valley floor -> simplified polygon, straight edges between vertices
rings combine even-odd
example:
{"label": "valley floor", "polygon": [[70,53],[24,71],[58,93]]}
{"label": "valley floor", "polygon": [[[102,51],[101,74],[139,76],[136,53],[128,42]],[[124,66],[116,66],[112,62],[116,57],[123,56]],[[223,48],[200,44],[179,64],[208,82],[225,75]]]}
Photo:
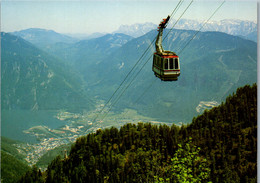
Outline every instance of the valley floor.
{"label": "valley floor", "polygon": [[[83,136],[90,133],[95,132],[99,129],[102,129],[114,126],[114,127],[118,128],[123,125],[127,123],[150,122],[148,123],[172,125],[172,123],[163,122],[159,122],[154,119],[140,115],[139,116],[138,112],[132,109],[126,109],[122,112],[118,114],[112,113],[106,116],[104,121],[104,116],[100,115],[98,119],[95,121],[92,120],[96,117],[98,111],[102,108],[103,104],[100,104],[94,111],[86,112],[82,114],[73,113],[65,111],[59,111],[55,118],[56,118],[64,122],[64,125],[56,129],[51,129],[50,127],[41,125],[31,127],[23,132],[37,139],[37,143],[30,143],[14,144],[19,153],[23,154],[25,157],[25,159],[28,163],[31,166],[37,163],[42,156],[54,149],[63,145],[74,143],[78,137]],[[67,150],[63,150],[62,154],[65,154]]]}

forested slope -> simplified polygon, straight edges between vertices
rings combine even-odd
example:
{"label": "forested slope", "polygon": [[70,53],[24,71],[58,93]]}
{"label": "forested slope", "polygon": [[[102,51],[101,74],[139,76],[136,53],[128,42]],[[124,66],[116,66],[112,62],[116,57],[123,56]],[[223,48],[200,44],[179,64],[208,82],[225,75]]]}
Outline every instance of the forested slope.
{"label": "forested slope", "polygon": [[30,168],[27,164],[20,160],[15,157],[7,152],[1,150],[1,182],[4,183],[10,183],[15,182],[19,180],[21,175],[22,175],[29,170],[30,170]]}
{"label": "forested slope", "polygon": [[222,103],[219,107],[214,108],[209,111],[205,111],[203,115],[194,118],[192,123],[187,128],[187,133],[192,136],[195,144],[201,147],[203,155],[205,155],[209,161],[212,169],[212,179],[216,182],[226,180],[230,180],[227,182],[248,182],[251,178],[255,177],[254,182],[256,182],[257,168],[256,162],[257,158],[257,89],[256,85],[250,86],[246,85],[245,87],[237,89],[236,94],[227,98],[225,104]]}
{"label": "forested slope", "polygon": [[[34,175],[34,182],[54,182],[154,182],[158,181],[179,182],[181,178],[191,182],[239,182],[243,183],[252,182],[256,182],[257,172],[256,160],[257,154],[257,87],[255,83],[253,86],[246,85],[245,87],[237,89],[236,93],[226,99],[226,102],[219,106],[205,112],[201,115],[193,119],[192,123],[186,126],[179,127],[175,125],[170,126],[162,125],[153,125],[148,123],[130,124],[125,125],[118,129],[113,127],[109,129],[99,130],[86,136],[77,139],[76,143],[71,147],[71,151],[68,157],[64,158],[59,156],[49,165],[47,170],[43,173],[35,171],[37,176],[31,171],[19,181],[22,182],[29,182],[27,179]],[[185,175],[180,178],[180,174]]]}

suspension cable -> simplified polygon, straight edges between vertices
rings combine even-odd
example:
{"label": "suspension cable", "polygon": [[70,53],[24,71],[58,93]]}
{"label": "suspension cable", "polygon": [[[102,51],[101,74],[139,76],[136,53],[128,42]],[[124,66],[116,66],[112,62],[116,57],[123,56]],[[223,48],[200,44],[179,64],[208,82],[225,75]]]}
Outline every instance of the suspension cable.
{"label": "suspension cable", "polygon": [[134,104],[138,102],[139,102],[140,99],[144,96],[147,91],[149,91],[150,88],[154,85],[157,80],[157,79],[155,76],[153,80],[150,84],[145,90],[134,103]]}
{"label": "suspension cable", "polygon": [[193,2],[193,0],[189,3],[189,4],[181,15],[175,23],[170,30],[169,32],[168,30],[168,32],[164,38],[163,41],[164,41],[169,34],[173,29],[174,27],[179,21],[187,10]]}
{"label": "suspension cable", "polygon": [[205,21],[203,25],[201,27],[193,36],[186,44],[181,50],[179,53],[179,56],[182,52],[187,46],[196,36],[198,33],[198,32],[202,31],[201,30],[204,26],[215,14],[221,7],[225,2],[225,0],[224,0],[213,13],[207,20],[208,21]]}
{"label": "suspension cable", "polygon": [[[179,8],[182,4],[184,0],[180,0],[179,2],[173,11],[170,16],[170,19],[173,17],[178,10]],[[170,21],[170,20],[169,19],[169,21]]]}
{"label": "suspension cable", "polygon": [[[210,18],[207,19],[207,20],[202,26],[199,30],[199,31],[197,31],[194,35],[183,48],[180,52],[179,54],[183,53],[182,52],[191,41],[191,40],[195,38],[195,37],[198,33],[200,31],[201,31],[201,30],[204,26],[215,14],[220,8],[224,3],[225,1],[222,2],[222,3],[214,12],[210,17]],[[143,96],[148,90],[149,89],[152,87],[149,85],[145,91],[141,96]],[[155,83],[150,84],[153,85]],[[138,99],[136,102],[139,101]],[[141,98],[140,96],[139,98]]]}
{"label": "suspension cable", "polygon": [[104,110],[105,108],[109,103],[121,87],[129,76],[133,71],[138,64],[144,56],[151,46],[155,40],[154,38],[153,42],[152,42],[141,56],[139,59],[128,73],[124,79],[120,84],[117,89],[113,93],[109,99],[103,107],[99,113],[99,114],[95,115],[97,116],[93,119],[93,121],[97,121],[96,120],[99,116],[100,113],[101,114]]}
{"label": "suspension cable", "polygon": [[[124,79],[120,84],[117,89],[113,93],[109,99],[100,111],[93,120],[94,121],[96,121],[99,116],[104,110],[106,107],[110,102],[115,95],[124,83],[129,76],[133,71],[138,64],[142,59],[146,53],[154,43],[156,39],[156,36],[153,41],[152,41],[148,47],[138,60],[132,68],[128,73]],[[175,12],[182,3],[180,3],[184,1],[182,0],[179,1],[179,2],[173,11],[171,15],[175,13]]]}
{"label": "suspension cable", "polygon": [[[152,56],[153,55],[151,55],[139,70],[136,75],[135,75],[131,81],[125,88],[121,94],[119,96],[114,102],[114,103],[111,104],[108,111],[106,113],[102,119],[103,120],[105,118],[112,108],[119,100],[125,92],[133,82],[139,74],[144,67],[148,62]],[[177,23],[187,10],[190,6],[192,4],[193,0],[192,0],[181,15],[174,25],[178,24]],[[172,30],[171,28],[170,32]]]}

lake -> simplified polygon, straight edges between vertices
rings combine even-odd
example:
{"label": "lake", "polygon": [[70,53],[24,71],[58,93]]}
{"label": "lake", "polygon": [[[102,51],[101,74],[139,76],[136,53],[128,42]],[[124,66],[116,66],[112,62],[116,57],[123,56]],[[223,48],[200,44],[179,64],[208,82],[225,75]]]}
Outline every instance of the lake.
{"label": "lake", "polygon": [[32,111],[28,110],[2,110],[1,113],[1,136],[4,136],[13,139],[19,140],[25,142],[36,142],[35,138],[27,134],[23,133],[23,131],[32,127],[41,125],[46,126],[53,129],[58,128],[66,124],[66,121],[63,121],[59,120],[55,117],[59,111],[47,110]]}

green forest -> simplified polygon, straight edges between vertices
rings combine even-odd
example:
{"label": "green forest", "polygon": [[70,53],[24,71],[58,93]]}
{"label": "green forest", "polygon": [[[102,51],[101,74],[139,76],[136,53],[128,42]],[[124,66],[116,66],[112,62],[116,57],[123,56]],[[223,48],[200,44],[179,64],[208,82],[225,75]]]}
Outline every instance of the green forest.
{"label": "green forest", "polygon": [[63,157],[59,156],[55,158],[44,172],[34,167],[21,177],[20,183],[63,183],[71,182],[75,183],[92,182],[177,182],[205,182],[228,183],[237,182],[246,183],[257,182],[257,84],[251,86],[247,85],[241,88],[238,88],[236,92],[227,97],[226,101],[217,107],[204,111],[204,113],[194,118],[190,124],[181,126],[153,125],[149,123],[127,124],[118,129],[114,127],[107,129],[103,129],[79,138],[71,147],[71,151],[68,155]]}

